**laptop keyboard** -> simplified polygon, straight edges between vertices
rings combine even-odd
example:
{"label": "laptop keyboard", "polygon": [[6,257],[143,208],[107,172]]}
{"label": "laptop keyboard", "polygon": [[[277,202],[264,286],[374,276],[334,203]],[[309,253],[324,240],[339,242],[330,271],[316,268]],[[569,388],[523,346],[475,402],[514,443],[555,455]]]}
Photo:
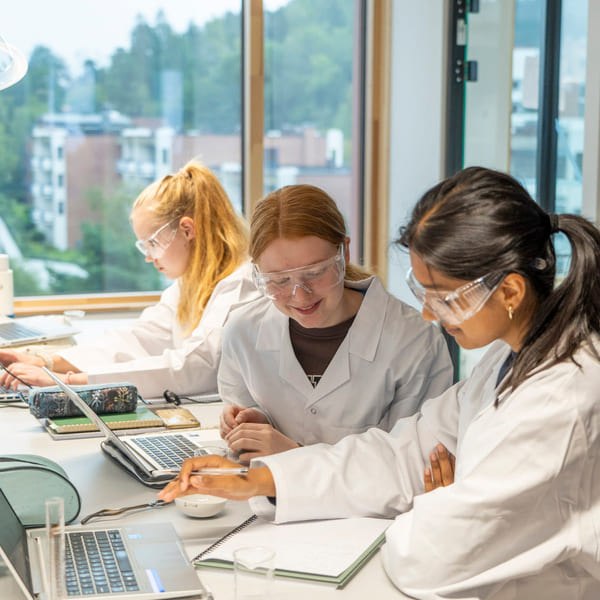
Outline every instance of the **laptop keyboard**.
{"label": "laptop keyboard", "polygon": [[177,434],[166,436],[162,435],[150,436],[144,436],[129,438],[129,442],[133,444],[153,458],[162,469],[180,468],[184,460],[194,456],[199,447],[191,442],[189,439],[182,435]]}
{"label": "laptop keyboard", "polygon": [[0,337],[6,340],[11,340],[34,337],[39,336],[39,332],[14,322],[6,322],[4,323],[0,323]]}
{"label": "laptop keyboard", "polygon": [[119,531],[114,529],[105,531],[78,531],[68,532],[65,546],[66,568],[66,590],[68,596],[140,591]]}

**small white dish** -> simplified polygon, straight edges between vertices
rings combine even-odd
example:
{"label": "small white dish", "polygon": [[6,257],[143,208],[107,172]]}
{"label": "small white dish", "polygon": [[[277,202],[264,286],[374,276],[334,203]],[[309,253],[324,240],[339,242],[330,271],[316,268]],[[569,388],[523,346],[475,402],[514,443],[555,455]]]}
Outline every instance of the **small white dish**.
{"label": "small white dish", "polygon": [[227,501],[226,499],[208,495],[196,494],[175,498],[175,503],[178,509],[187,516],[195,518],[201,518],[212,517],[222,511]]}

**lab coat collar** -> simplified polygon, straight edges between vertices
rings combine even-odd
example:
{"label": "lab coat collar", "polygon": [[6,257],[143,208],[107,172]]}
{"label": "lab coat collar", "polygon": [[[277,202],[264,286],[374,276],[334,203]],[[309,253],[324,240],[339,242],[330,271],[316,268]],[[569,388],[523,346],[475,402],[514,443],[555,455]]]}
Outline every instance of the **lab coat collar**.
{"label": "lab coat collar", "polygon": [[256,346],[257,351],[280,351],[279,376],[304,395],[310,397],[315,401],[347,382],[350,378],[350,353],[370,362],[373,361],[382,332],[389,296],[379,279],[374,276],[361,281],[344,283],[347,287],[359,290],[366,290],[365,296],[348,334],[338,349],[317,387],[313,388],[296,357],[289,336],[289,318],[283,314],[272,304],[268,308],[262,321],[258,332]]}
{"label": "lab coat collar", "polygon": [[390,296],[381,282],[375,275],[367,279],[355,282],[346,281],[346,287],[359,290],[365,291],[365,296],[348,335],[350,353],[358,356],[370,362],[374,360],[378,345],[381,337]]}

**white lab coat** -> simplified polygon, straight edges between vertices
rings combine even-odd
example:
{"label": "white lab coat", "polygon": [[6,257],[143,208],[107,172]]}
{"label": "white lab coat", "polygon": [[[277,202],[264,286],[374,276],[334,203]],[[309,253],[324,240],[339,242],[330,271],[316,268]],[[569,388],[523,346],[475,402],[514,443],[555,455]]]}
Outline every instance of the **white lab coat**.
{"label": "white lab coat", "polygon": [[[513,393],[504,393],[495,409],[495,384],[499,368],[510,349],[496,341],[469,378],[424,404],[420,414],[400,421],[390,435],[373,428],[363,435],[352,436],[333,446],[318,445],[255,460],[252,465],[267,464],[276,480],[277,510],[263,497],[252,500],[254,511],[281,521],[358,515],[385,516],[400,514],[387,533],[387,542],[382,550],[385,570],[402,592],[419,599],[560,600],[598,600],[600,590],[600,362],[583,350],[575,356],[582,369],[570,360],[530,377]],[[423,491],[423,471],[428,454],[439,441],[456,455],[455,484],[412,498]]]}
{"label": "white lab coat", "polygon": [[270,300],[265,300],[240,309],[228,322],[223,333],[223,354],[219,371],[219,392],[225,403],[258,408],[266,414],[275,428],[302,445],[320,442],[334,443],[349,434],[362,432],[373,426],[389,430],[398,418],[413,414],[425,399],[437,395],[450,386],[452,381],[452,368],[446,344],[438,328],[423,321],[418,312],[388,293],[376,276],[359,282],[345,282],[348,287],[367,291],[353,323],[317,386],[313,387],[295,355],[289,335],[289,317],[281,313]]}
{"label": "white lab coat", "polygon": [[221,331],[232,310],[260,297],[252,281],[250,263],[246,262],[230,275],[217,284],[207,304],[197,327],[189,336],[183,337],[176,316],[180,293],[179,282],[175,282],[162,293],[159,303],[144,310],[140,316],[131,327],[110,331],[90,345],[78,345],[60,352],[61,356],[82,371],[87,372],[89,384],[122,381],[132,382],[144,398],[160,397],[166,388],[182,395],[206,393],[214,393],[217,389],[217,371],[221,353]]}

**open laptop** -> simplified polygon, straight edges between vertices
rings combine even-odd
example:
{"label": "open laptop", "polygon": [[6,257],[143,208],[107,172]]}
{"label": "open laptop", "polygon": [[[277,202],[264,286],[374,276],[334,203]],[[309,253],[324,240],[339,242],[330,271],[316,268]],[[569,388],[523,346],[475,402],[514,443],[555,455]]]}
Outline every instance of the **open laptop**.
{"label": "open laptop", "polygon": [[71,326],[49,317],[41,316],[34,316],[19,318],[0,318],[0,347],[7,347],[53,340],[70,337],[80,331]]}
{"label": "open laptop", "polygon": [[[138,600],[195,599],[212,600],[212,595],[202,584],[183,550],[179,539],[170,523],[158,523],[104,528],[65,527],[65,586],[68,598],[85,598],[91,600],[106,598],[112,600],[131,598]],[[10,596],[2,595],[2,599],[24,598],[28,600],[36,600],[44,593],[49,594],[49,561],[46,529],[25,529],[7,499],[0,489],[0,591],[10,591]],[[21,593],[14,596],[15,589]]]}
{"label": "open laptop", "polygon": [[103,451],[113,458],[145,484],[154,487],[161,487],[175,477],[185,459],[191,457],[211,453],[204,448],[216,445],[213,443],[205,444],[197,431],[117,436],[79,395],[73,388],[65,383],[44,366],[43,369],[67,395],[73,402],[98,428],[105,439],[101,444]]}

